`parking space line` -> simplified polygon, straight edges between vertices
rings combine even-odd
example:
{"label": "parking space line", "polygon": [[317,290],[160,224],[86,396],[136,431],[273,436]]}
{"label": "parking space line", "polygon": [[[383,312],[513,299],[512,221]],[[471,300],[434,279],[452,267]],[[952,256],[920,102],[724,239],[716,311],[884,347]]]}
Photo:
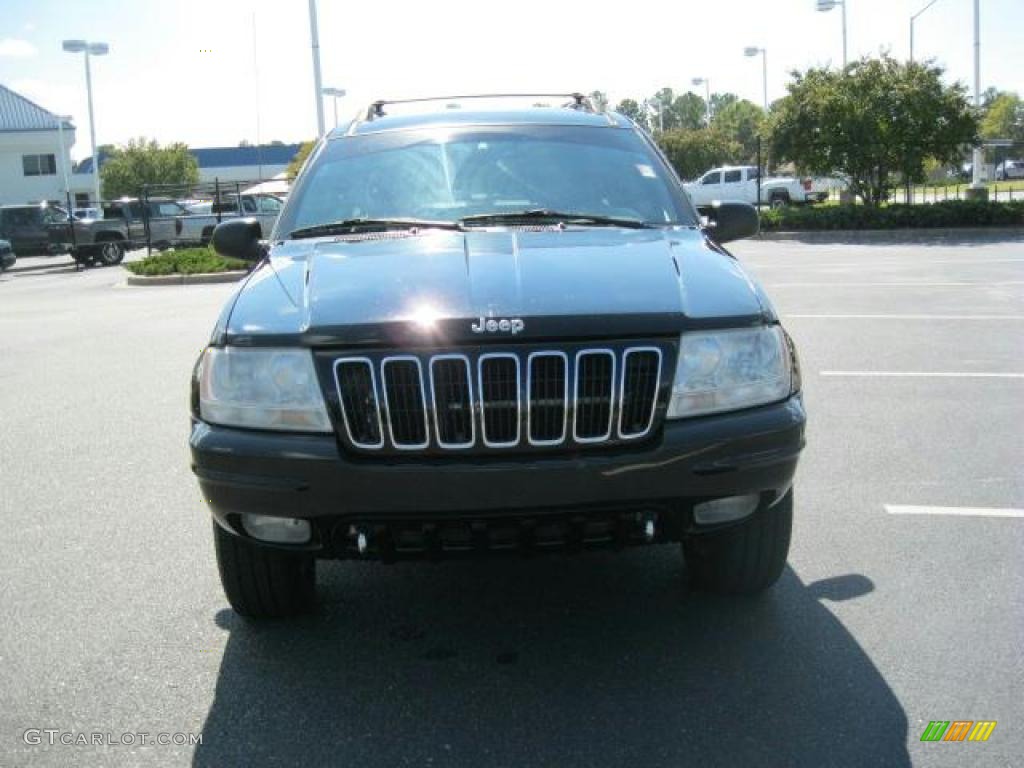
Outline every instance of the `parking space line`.
{"label": "parking space line", "polygon": [[885,504],[885,509],[889,514],[902,515],[937,515],[979,517],[1024,518],[1024,509],[1008,508],[986,508],[896,505]]}
{"label": "parking space line", "polygon": [[824,377],[915,377],[938,378],[991,378],[1024,379],[1024,373],[1016,372],[949,372],[927,371],[819,371],[820,375]]}
{"label": "parking space line", "polygon": [[1024,285],[1024,280],[1010,280],[1008,281],[990,281],[986,282],[972,281],[944,281],[940,282],[920,281],[855,282],[785,282],[765,283],[766,287],[774,288],[787,287],[831,287],[838,288],[861,287],[881,288],[892,287],[972,287],[989,288],[1020,285]]}
{"label": "parking space line", "polygon": [[783,314],[784,319],[854,319],[877,320],[919,320],[982,321],[1024,321],[1024,315],[946,315],[924,314]]}

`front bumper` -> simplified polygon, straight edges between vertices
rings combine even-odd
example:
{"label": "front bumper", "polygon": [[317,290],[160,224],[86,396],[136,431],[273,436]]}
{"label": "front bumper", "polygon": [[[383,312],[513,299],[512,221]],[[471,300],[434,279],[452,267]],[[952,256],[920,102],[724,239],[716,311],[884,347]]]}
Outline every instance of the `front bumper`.
{"label": "front bumper", "polygon": [[309,519],[313,527],[313,540],[303,547],[324,556],[351,557],[357,530],[393,533],[394,526],[410,525],[428,531],[437,526],[460,523],[479,528],[489,520],[510,522],[557,520],[583,536],[587,521],[607,520],[612,539],[626,544],[637,531],[622,527],[625,517],[638,523],[656,519],[658,540],[678,540],[699,530],[692,520],[692,505],[709,499],[757,493],[767,507],[783,496],[790,487],[804,442],[805,411],[799,394],[783,402],[729,414],[666,422],[657,437],[642,448],[544,457],[517,456],[498,461],[469,456],[399,461],[354,459],[343,454],[333,435],[295,435],[227,428],[194,420],[190,440],[193,469],[218,524],[243,537],[239,515],[248,513]]}

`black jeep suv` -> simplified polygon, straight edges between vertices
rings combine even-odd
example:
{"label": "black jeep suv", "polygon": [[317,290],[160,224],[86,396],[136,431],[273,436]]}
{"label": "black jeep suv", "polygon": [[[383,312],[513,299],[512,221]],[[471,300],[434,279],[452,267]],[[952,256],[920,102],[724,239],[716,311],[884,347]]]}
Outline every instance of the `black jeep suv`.
{"label": "black jeep suv", "polygon": [[649,137],[624,115],[596,112],[577,94],[561,107],[447,109],[423,112],[395,102],[375,102],[364,116],[321,140],[305,165],[268,242],[253,219],[222,222],[212,238],[220,253],[259,262],[225,307],[193,374],[191,448],[194,470],[213,514],[215,546],[223,585],[233,609],[248,616],[278,616],[309,609],[314,603],[316,559],[440,558],[680,542],[693,584],[721,592],[751,593],[772,585],[785,566],[793,516],[792,480],[804,441],[805,417],[796,352],[763,291],[721,243],[757,232],[757,212],[740,202],[694,209],[674,172]]}

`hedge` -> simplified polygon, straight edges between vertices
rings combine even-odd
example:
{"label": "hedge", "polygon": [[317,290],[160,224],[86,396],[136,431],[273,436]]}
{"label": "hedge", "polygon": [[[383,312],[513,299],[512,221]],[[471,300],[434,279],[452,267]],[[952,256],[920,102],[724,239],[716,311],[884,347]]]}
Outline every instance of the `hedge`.
{"label": "hedge", "polygon": [[1024,201],[1002,202],[960,201],[945,201],[925,204],[895,204],[872,208],[861,205],[797,206],[767,210],[761,213],[761,227],[763,231],[789,231],[976,227],[999,227],[1024,226]]}
{"label": "hedge", "polygon": [[149,255],[141,260],[124,264],[125,268],[137,275],[153,276],[158,275],[216,273],[237,270],[247,270],[251,264],[241,260],[224,257],[207,248],[188,248]]}

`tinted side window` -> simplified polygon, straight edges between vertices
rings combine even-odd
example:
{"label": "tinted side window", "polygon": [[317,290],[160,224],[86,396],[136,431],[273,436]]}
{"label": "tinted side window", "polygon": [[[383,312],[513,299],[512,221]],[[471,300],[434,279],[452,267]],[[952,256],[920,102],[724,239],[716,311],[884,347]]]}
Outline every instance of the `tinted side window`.
{"label": "tinted side window", "polygon": [[708,185],[717,184],[721,183],[721,172],[716,171],[705,174],[705,175],[701,180],[701,185]]}
{"label": "tinted side window", "polygon": [[732,170],[724,172],[724,183],[736,183],[742,180],[742,170]]}

